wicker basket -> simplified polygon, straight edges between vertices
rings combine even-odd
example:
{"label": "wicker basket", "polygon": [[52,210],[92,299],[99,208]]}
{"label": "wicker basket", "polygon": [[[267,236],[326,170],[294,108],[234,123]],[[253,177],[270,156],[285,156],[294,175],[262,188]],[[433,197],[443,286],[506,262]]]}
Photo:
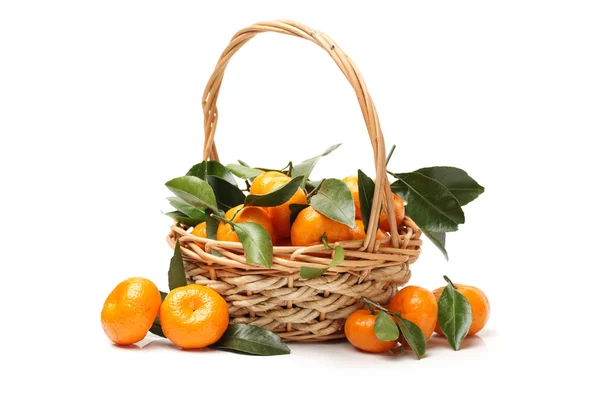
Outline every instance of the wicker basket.
{"label": "wicker basket", "polygon": [[[223,242],[193,236],[188,226],[173,225],[167,239],[171,248],[179,240],[189,282],[208,286],[220,293],[229,304],[231,322],[252,324],[277,332],[285,341],[322,341],[344,337],[343,327],[345,319],[354,311],[362,307],[359,296],[367,296],[376,301],[386,304],[399,286],[404,285],[410,278],[409,266],[420,254],[421,232],[411,219],[406,217],[401,227],[396,225],[393,202],[385,167],[385,147],[376,110],[361,75],[352,61],[327,35],[292,21],[274,21],[254,24],[237,32],[221,56],[207,84],[203,97],[205,140],[203,159],[219,160],[214,140],[218,117],[216,104],[225,69],[231,58],[245,43],[261,32],[275,32],[299,37],[313,42],[328,52],[355,90],[372,144],[376,169],[375,192],[370,220],[378,218],[377,210],[383,207],[391,226],[391,237],[376,241],[376,224],[370,223],[364,241],[347,241],[335,243],[345,248],[345,260],[338,266],[330,269],[320,277],[312,279],[301,279],[299,273],[301,266],[324,267],[331,262],[332,251],[321,245],[306,247],[275,247],[273,264],[270,269],[247,264],[241,243]],[[211,250],[218,251],[222,256],[211,255]]]}

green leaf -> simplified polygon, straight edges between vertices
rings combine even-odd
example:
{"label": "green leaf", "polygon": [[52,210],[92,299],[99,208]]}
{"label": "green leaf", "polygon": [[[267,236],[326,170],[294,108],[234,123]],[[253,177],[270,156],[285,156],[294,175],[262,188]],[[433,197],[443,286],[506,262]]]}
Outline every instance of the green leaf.
{"label": "green leaf", "polygon": [[292,226],[298,215],[301,211],[310,206],[307,204],[289,204],[289,208],[291,212],[290,217],[290,226]]}
{"label": "green leaf", "polygon": [[286,202],[296,193],[302,181],[302,176],[297,176],[284,185],[277,188],[277,189],[265,194],[260,195],[254,194],[249,194],[245,200],[244,206],[251,206],[272,207],[284,204]]}
{"label": "green leaf", "polygon": [[311,198],[310,203],[316,211],[333,220],[346,225],[352,228],[356,227],[355,220],[355,205],[350,191],[346,184],[341,180],[337,179],[325,179],[317,193]]}
{"label": "green leaf", "polygon": [[445,167],[439,166],[437,167],[429,167],[420,169],[415,171],[424,175],[437,181],[449,189],[452,194],[456,197],[459,203],[463,206],[476,199],[481,194],[484,192],[484,187],[481,186],[463,170],[455,167]]}
{"label": "green leaf", "polygon": [[308,159],[297,165],[293,167],[292,172],[292,177],[303,176],[301,187],[304,188],[309,177],[312,171],[317,163],[322,157],[328,155],[342,144],[340,143],[330,147],[322,154],[312,158]]}
{"label": "green leaf", "polygon": [[404,340],[408,343],[418,359],[422,358],[425,354],[427,345],[425,336],[418,326],[410,321],[397,316],[396,314],[393,314],[394,317],[402,334]]}
{"label": "green leaf", "polygon": [[444,232],[432,232],[422,229],[422,231],[430,240],[442,253],[447,261],[448,260],[449,260],[448,254],[445,248],[446,233]]}
{"label": "green leaf", "polygon": [[179,287],[187,285],[187,279],[185,273],[183,260],[182,258],[179,240],[177,240],[174,251],[174,254],[170,262],[170,267],[168,273],[168,279],[169,289],[172,290]]}
{"label": "green leaf", "polygon": [[210,346],[216,349],[224,349],[249,354],[266,356],[290,354],[291,352],[289,348],[281,339],[278,335],[270,331],[253,325],[241,324],[231,324],[228,328],[219,341]]}
{"label": "green leaf", "polygon": [[390,317],[386,312],[380,311],[377,315],[374,326],[375,336],[376,334],[377,338],[383,341],[396,341],[399,337],[399,332],[398,327],[394,321]]}
{"label": "green leaf", "polygon": [[191,218],[181,212],[177,211],[172,211],[174,212],[170,212],[164,213],[164,214],[177,222],[182,224],[186,226],[195,227],[196,225],[201,223],[205,221],[205,219],[203,218]]}
{"label": "green leaf", "polygon": [[233,164],[229,164],[225,167],[228,169],[234,174],[238,177],[242,179],[252,179],[263,173],[263,171],[256,169],[251,168],[243,165]]}
{"label": "green leaf", "polygon": [[330,268],[335,267],[342,263],[344,259],[345,252],[343,247],[339,246],[333,247],[334,253],[332,261],[329,265],[324,268],[317,268],[305,266],[302,266],[300,270],[300,277],[304,279],[310,279],[315,278],[321,276],[324,272]]}
{"label": "green leaf", "polygon": [[197,208],[176,197],[167,198],[169,202],[175,209],[192,218],[203,219],[203,221],[205,217],[205,213],[204,209]]}
{"label": "green leaf", "polygon": [[187,173],[186,172],[186,176],[194,176],[206,181],[207,169],[206,161],[204,161],[191,167]]}
{"label": "green leaf", "polygon": [[440,183],[419,173],[411,172],[412,173],[393,174],[398,180],[391,185],[391,189],[402,198],[407,200],[406,212],[420,228],[434,232],[441,232],[456,231],[459,224],[465,223],[464,214],[458,201],[450,191]]}
{"label": "green leaf", "polygon": [[449,284],[444,289],[438,300],[438,320],[442,331],[446,337],[449,343],[454,350],[458,350],[462,342],[467,335],[472,322],[472,310],[469,301],[459,292],[455,288],[451,281],[445,275],[444,277]]}
{"label": "green leaf", "polygon": [[[206,220],[206,227],[207,237],[208,239],[217,240],[217,232],[219,225],[220,221],[211,216],[213,213],[209,209],[208,214]],[[211,254],[215,256],[222,257],[223,255],[215,250],[211,250]]]}
{"label": "green leaf", "polygon": [[211,186],[206,181],[194,176],[184,176],[173,179],[166,183],[166,186],[176,195],[184,201],[191,205],[201,208],[208,208],[217,213],[219,213],[214,192]]}
{"label": "green leaf", "polygon": [[[160,322],[160,314],[157,314],[157,315],[154,321],[149,330],[149,332],[161,337],[166,338],[162,329]],[[159,291],[161,298],[161,303],[162,303],[167,295],[167,294],[161,291]]]}
{"label": "green leaf", "polygon": [[193,166],[186,175],[189,176],[194,176],[199,178],[203,180],[207,180],[207,176],[215,176],[227,181],[233,185],[237,185],[235,178],[228,168],[216,161],[205,161]]}
{"label": "green leaf", "polygon": [[243,246],[246,256],[246,263],[253,264],[264,266],[268,268],[272,267],[273,251],[273,246],[271,238],[267,231],[260,224],[253,222],[247,222],[243,223],[232,223],[234,230],[237,234]]}
{"label": "green leaf", "polygon": [[[361,217],[364,224],[364,228],[365,232],[367,231],[370,219],[370,214],[371,212],[375,189],[375,184],[371,178],[370,178],[359,169],[358,172],[358,190],[359,196]],[[379,223],[379,219],[377,222]]]}
{"label": "green leaf", "polygon": [[207,176],[207,181],[213,189],[215,196],[218,208],[226,212],[230,209],[236,206],[244,203],[246,197],[242,191],[238,188],[237,184],[232,184],[228,181],[216,176],[211,176]]}

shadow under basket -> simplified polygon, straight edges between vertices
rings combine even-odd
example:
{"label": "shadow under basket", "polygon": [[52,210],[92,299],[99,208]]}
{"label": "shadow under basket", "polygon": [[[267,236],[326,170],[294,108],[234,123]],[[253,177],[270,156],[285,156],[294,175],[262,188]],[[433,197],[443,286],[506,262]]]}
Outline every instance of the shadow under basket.
{"label": "shadow under basket", "polygon": [[386,151],[377,113],[364,81],[353,62],[328,36],[293,21],[272,21],[254,24],[237,32],[222,54],[208,83],[203,98],[205,143],[203,160],[219,160],[214,140],[218,117],[216,104],[226,67],[233,55],[248,41],[261,32],[281,33],[309,40],[321,47],[332,57],[355,91],[373,148],[376,175],[370,220],[378,220],[380,209],[385,213],[390,225],[390,235],[382,239],[376,239],[377,223],[369,223],[364,240],[335,242],[345,249],[345,260],[339,265],[329,269],[320,277],[309,279],[300,279],[300,267],[324,268],[331,263],[333,251],[321,244],[308,247],[278,246],[273,247],[273,264],[271,268],[247,264],[242,245],[236,242],[225,242],[198,237],[191,234],[192,226],[173,225],[167,239],[172,249],[179,240],[188,282],[210,287],[222,295],[229,305],[230,323],[252,324],[275,332],[285,341],[313,342],[344,338],[344,321],[352,312],[363,307],[360,297],[365,296],[380,303],[388,303],[398,287],[407,283],[411,274],[409,267],[419,256],[422,243],[420,230],[408,216],[403,219],[401,225],[397,225],[393,198],[386,172]]}

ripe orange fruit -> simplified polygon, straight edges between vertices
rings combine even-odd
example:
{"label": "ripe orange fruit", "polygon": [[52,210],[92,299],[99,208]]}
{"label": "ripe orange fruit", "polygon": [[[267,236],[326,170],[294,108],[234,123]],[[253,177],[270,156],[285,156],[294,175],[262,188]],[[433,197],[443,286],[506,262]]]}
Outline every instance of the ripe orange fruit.
{"label": "ripe orange fruit", "polygon": [[355,206],[355,219],[361,220],[362,218],[360,207],[360,203],[358,187],[358,176],[348,176],[341,180],[346,184],[350,191],[352,195]]}
{"label": "ripe orange fruit", "polygon": [[[397,194],[392,193],[394,200],[394,206],[395,210],[396,220],[397,227],[401,226],[403,222],[405,215],[405,208],[403,199],[396,195]],[[384,212],[380,213],[380,227],[383,231],[390,232],[390,224],[388,219]]]}
{"label": "ripe orange fruit", "polygon": [[[276,236],[282,238],[286,238],[290,236],[290,219],[291,211],[288,206],[291,204],[307,204],[307,199],[303,190],[299,188],[287,202],[278,206],[265,208],[269,214],[271,218]],[[249,192],[252,194],[265,194],[275,190],[284,185],[291,180],[291,177],[279,172],[265,172],[257,177],[253,182]]]}
{"label": "ripe orange fruit", "polygon": [[376,315],[372,315],[368,309],[359,309],[351,314],[346,321],[344,329],[348,341],[355,347],[367,352],[377,353],[387,351],[396,346],[396,341],[382,341],[375,335],[374,324],[375,326]]}
{"label": "ripe orange fruit", "polygon": [[[467,336],[470,336],[476,334],[483,329],[489,319],[490,307],[487,296],[479,289],[473,286],[459,284],[455,284],[457,291],[467,298],[472,308],[472,323]],[[433,291],[434,295],[437,301],[442,293],[445,287],[441,287]],[[443,335],[438,322],[435,328],[435,330],[438,334]]]}
{"label": "ripe orange fruit", "polygon": [[321,243],[321,238],[325,232],[329,243],[333,243],[337,241],[352,240],[352,228],[338,222],[332,220],[314,210],[311,205],[301,211],[298,215],[291,229],[291,241],[293,246],[307,246]]}
{"label": "ripe orange fruit", "polygon": [[273,181],[278,180],[284,179],[291,180],[289,176],[277,171],[268,171],[262,173],[253,180],[250,190],[250,194],[265,194],[271,191],[270,187]]}
{"label": "ripe orange fruit", "polygon": [[140,341],[145,337],[157,315],[161,304],[161,297],[158,289],[152,281],[139,277],[134,277],[123,281],[116,286],[106,299],[101,314],[101,319],[103,330],[110,340],[119,345],[129,345]]}
{"label": "ripe orange fruit", "polygon": [[[243,205],[239,205],[226,212],[224,219],[231,219],[236,215],[232,221],[235,223],[254,222],[264,227],[274,241],[275,236],[274,235],[273,225],[267,211],[259,207],[246,207],[242,209]],[[217,230],[217,240],[222,241],[240,242],[239,238],[231,225],[221,222]]]}
{"label": "ripe orange fruit", "polygon": [[226,330],[229,322],[229,311],[226,301],[215,291],[210,288],[196,284],[192,284],[174,289],[165,298],[160,308],[160,322],[164,335],[175,344],[184,349],[202,348],[212,344],[219,340]]}
{"label": "ripe orange fruit", "polygon": [[437,320],[438,308],[437,301],[432,292],[424,288],[416,286],[406,286],[394,295],[388,307],[388,310],[400,313],[401,317],[410,321],[417,325],[423,333],[426,339],[429,339],[433,333]]}
{"label": "ripe orange fruit", "polygon": [[[193,230],[191,234],[202,238],[207,238],[206,226],[206,222],[201,222],[203,223],[198,224]],[[196,243],[204,250],[205,250],[205,246],[204,244]]]}
{"label": "ripe orange fruit", "polygon": [[[355,220],[356,226],[352,231],[352,240],[364,240],[366,237],[366,232],[364,228],[364,224],[362,220]],[[386,237],[387,235],[380,229],[378,229],[376,233],[376,239],[381,239]]]}

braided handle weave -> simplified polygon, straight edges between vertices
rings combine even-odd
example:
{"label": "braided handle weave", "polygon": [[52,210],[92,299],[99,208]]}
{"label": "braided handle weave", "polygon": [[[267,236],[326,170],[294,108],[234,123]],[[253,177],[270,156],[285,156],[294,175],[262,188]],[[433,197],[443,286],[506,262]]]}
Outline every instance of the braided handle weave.
{"label": "braided handle weave", "polygon": [[[370,220],[379,220],[379,211],[382,207],[389,220],[393,247],[398,248],[400,243],[398,234],[392,195],[386,173],[386,153],[384,139],[382,134],[376,109],[367,89],[366,85],[357,67],[352,61],[339,47],[336,43],[325,34],[314,30],[297,22],[286,20],[273,21],[256,23],[237,32],[223,52],[206,86],[203,96],[203,102],[205,141],[203,159],[219,160],[214,138],[218,119],[218,113],[216,104],[224,74],[225,69],[233,55],[247,42],[259,33],[266,32],[273,32],[291,35],[311,41],[327,51],[351,84],[356,94],[372,145],[376,169],[375,190]],[[376,237],[377,223],[369,223],[363,247],[370,252],[374,252]]]}

